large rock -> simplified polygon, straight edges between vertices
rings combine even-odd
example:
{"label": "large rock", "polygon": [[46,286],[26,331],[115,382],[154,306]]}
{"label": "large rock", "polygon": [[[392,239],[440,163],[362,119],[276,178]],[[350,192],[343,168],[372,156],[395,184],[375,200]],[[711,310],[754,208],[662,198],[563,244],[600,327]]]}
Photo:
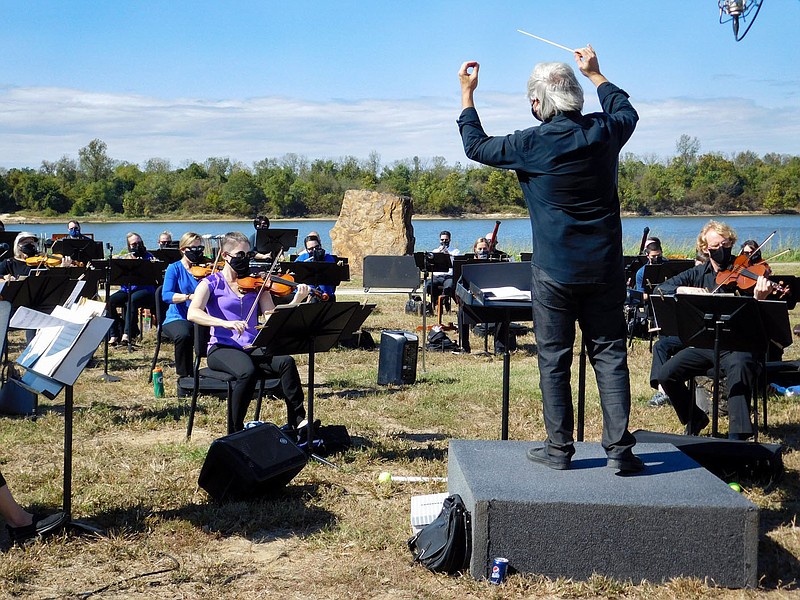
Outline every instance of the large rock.
{"label": "large rock", "polygon": [[368,255],[404,255],[413,253],[415,240],[411,221],[413,210],[411,199],[393,194],[362,190],[347,190],[345,194],[339,218],[330,232],[333,254],[349,258],[351,275],[361,275],[363,266],[363,258]]}

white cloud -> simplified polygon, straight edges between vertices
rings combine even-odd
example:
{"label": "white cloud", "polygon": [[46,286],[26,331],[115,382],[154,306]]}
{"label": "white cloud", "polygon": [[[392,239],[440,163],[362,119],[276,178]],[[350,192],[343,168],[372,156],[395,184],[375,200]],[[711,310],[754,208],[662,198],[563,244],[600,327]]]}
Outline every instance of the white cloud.
{"label": "white cloud", "polygon": [[[459,112],[459,98],[420,98],[409,100],[312,101],[282,97],[216,101],[186,98],[166,100],[139,95],[90,93],[71,88],[0,88],[0,167],[38,166],[42,160],[55,160],[64,155],[76,157],[78,149],[97,137],[106,142],[112,158],[139,163],[153,157],[167,158],[175,165],[222,155],[247,163],[292,152],[312,158],[335,158],[351,155],[363,160],[374,150],[385,164],[402,158],[444,156],[450,163],[465,162],[455,122]],[[700,139],[702,151],[733,152],[743,150],[797,154],[800,123],[797,107],[765,108],[750,100],[733,98],[707,99],[674,98],[651,102],[633,100],[641,117],[639,128],[625,150],[637,154],[672,156],[677,138],[684,133]],[[502,134],[533,123],[523,95],[480,93],[476,101],[489,134]],[[597,110],[596,100],[587,103],[587,110]]]}

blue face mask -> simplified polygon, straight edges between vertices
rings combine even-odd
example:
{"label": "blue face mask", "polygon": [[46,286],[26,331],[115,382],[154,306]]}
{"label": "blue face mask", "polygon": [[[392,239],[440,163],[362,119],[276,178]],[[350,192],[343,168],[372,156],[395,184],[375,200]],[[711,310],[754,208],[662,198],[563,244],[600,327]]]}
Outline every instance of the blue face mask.
{"label": "blue face mask", "polygon": [[76,237],[80,235],[80,229],[78,228],[71,228],[67,231],[71,237]]}

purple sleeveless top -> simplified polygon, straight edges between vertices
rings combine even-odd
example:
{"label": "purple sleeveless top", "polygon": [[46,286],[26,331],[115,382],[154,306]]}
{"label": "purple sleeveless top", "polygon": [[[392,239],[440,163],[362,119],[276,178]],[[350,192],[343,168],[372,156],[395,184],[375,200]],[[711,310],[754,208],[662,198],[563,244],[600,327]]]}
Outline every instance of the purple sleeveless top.
{"label": "purple sleeveless top", "polygon": [[[241,297],[232,290],[225,280],[221,271],[204,278],[210,292],[210,296],[206,305],[206,310],[209,315],[229,321],[245,321],[256,299],[257,293],[248,293]],[[247,322],[249,326],[240,337],[234,330],[221,327],[211,327],[210,333],[209,350],[215,345],[244,348],[252,343],[256,335],[256,327],[258,323],[258,309],[255,309]]]}

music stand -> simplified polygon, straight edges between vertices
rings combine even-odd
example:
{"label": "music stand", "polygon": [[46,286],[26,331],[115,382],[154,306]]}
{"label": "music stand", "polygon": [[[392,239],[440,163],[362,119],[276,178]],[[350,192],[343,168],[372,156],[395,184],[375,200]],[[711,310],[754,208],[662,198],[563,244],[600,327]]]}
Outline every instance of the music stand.
{"label": "music stand", "polygon": [[179,261],[182,257],[181,251],[176,248],[169,247],[165,248],[161,248],[149,251],[158,260],[170,264]]}
{"label": "music stand", "polygon": [[423,296],[422,300],[423,312],[423,320],[422,329],[423,333],[422,356],[422,372],[426,371],[425,359],[426,355],[427,335],[427,327],[426,323],[427,311],[427,289],[428,275],[434,273],[445,273],[449,271],[453,268],[453,257],[449,254],[441,252],[415,252],[413,256],[416,265],[419,270],[423,272]]}
{"label": "music stand", "polygon": [[643,285],[648,293],[652,293],[654,288],[668,279],[695,266],[694,261],[692,260],[676,259],[678,260],[670,260],[657,264],[648,264],[643,266],[644,271],[643,278]]}
{"label": "music stand", "polygon": [[280,262],[283,273],[292,272],[295,277],[295,281],[317,287],[321,285],[338,286],[341,282],[350,280],[349,265],[345,264],[341,265],[336,262],[318,262],[311,261],[307,262]]}
{"label": "music stand", "polygon": [[[162,284],[165,267],[164,263],[138,259],[109,259],[109,285],[127,286],[127,318],[132,320],[132,286],[149,286],[156,287]],[[106,294],[106,312],[110,315],[108,302],[110,297],[108,288]],[[129,353],[133,352],[131,335],[128,341],[128,349]]]}
{"label": "music stand", "polygon": [[101,340],[105,336],[112,323],[110,319],[103,317],[92,317],[71,344],[61,360],[60,366],[50,375],[44,375],[35,371],[36,364],[25,366],[26,372],[18,383],[27,390],[37,394],[42,394],[52,400],[64,389],[64,456],[62,502],[62,510],[67,517],[67,524],[72,527],[89,533],[104,534],[104,530],[89,523],[73,520],[71,515],[73,436],[73,425],[74,409],[73,386],[96,350]]}
{"label": "music stand", "polygon": [[[352,333],[363,321],[353,317],[357,310],[364,310],[358,302],[319,302],[280,306],[270,316],[266,324],[260,328],[252,344],[253,347],[261,347],[268,353],[274,355],[308,354],[307,435],[308,446],[307,451],[311,454],[314,438],[313,426],[314,420],[314,383],[315,353],[320,352],[327,352],[335,346],[343,334]],[[370,307],[364,318],[372,311]]]}
{"label": "music stand", "polygon": [[69,257],[73,260],[86,264],[91,261],[103,258],[103,243],[100,241],[95,241],[91,239],[62,238],[54,241],[52,248],[53,253]]}
{"label": "music stand", "polygon": [[269,254],[273,257],[277,257],[281,253],[297,245],[298,229],[257,229],[255,240],[256,242],[254,250],[259,253],[264,254]]}

